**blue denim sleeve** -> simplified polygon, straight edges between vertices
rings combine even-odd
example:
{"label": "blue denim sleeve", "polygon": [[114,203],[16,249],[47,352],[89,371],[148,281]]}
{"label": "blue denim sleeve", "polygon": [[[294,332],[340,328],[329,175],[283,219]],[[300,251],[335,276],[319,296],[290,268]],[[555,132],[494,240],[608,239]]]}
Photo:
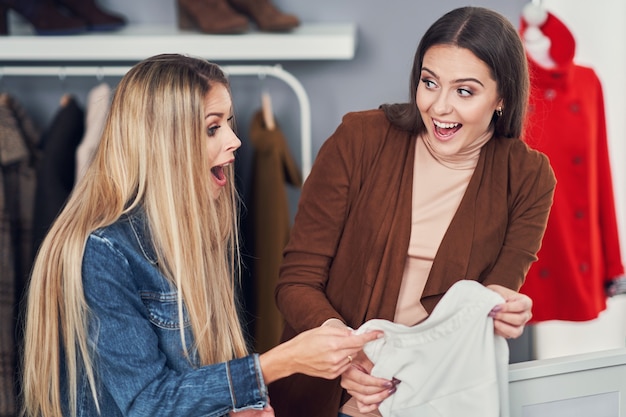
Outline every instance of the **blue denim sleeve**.
{"label": "blue denim sleeve", "polygon": [[90,313],[89,324],[90,344],[96,351],[93,358],[100,389],[106,391],[100,401],[113,401],[123,416],[150,416],[154,417],[178,415],[193,416],[221,416],[229,412],[253,408],[262,409],[267,403],[267,390],[256,354],[222,363],[194,368],[190,364],[187,369],[173,369],[162,348],[163,340],[157,335],[139,294],[138,280],[145,278],[137,273],[132,257],[119,251],[110,241],[91,234],[88,240],[83,261],[83,288]]}

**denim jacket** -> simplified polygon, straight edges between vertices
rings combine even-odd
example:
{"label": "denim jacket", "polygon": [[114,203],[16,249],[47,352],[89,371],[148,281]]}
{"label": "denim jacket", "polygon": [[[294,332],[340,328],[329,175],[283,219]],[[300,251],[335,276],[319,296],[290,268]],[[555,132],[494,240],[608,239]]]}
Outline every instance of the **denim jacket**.
{"label": "denim jacket", "polygon": [[[186,357],[182,348],[177,303],[177,292],[156,267],[156,258],[147,238],[148,234],[140,213],[123,217],[112,225],[93,232],[87,239],[82,268],[84,292],[89,309],[89,343],[92,348],[99,400],[100,414],[107,417],[126,416],[192,416],[215,417],[246,409],[261,409],[267,404],[267,390],[260,368],[258,354],[207,366],[197,366],[197,358],[192,352],[193,336],[185,310],[184,321],[186,339],[191,359]],[[79,417],[93,417],[99,415],[85,375],[81,370],[79,377],[77,412]],[[65,369],[61,369],[64,389],[64,415],[69,415]]]}

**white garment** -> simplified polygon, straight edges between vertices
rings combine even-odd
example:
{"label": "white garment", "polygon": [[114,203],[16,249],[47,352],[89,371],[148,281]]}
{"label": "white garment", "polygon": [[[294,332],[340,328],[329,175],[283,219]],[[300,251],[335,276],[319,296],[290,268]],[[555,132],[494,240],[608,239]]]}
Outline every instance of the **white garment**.
{"label": "white garment", "polygon": [[375,365],[371,373],[375,376],[390,379],[394,377],[400,380],[395,393],[380,404],[379,411],[383,417],[505,417],[509,416],[508,391],[508,344],[504,338],[494,334],[493,319],[487,315],[493,307],[504,302],[501,296],[476,281],[462,280],[452,286],[437,305],[429,318],[412,327],[379,319],[369,320],[358,329],[357,333],[375,330],[384,330],[385,336],[365,345],[364,351]]}

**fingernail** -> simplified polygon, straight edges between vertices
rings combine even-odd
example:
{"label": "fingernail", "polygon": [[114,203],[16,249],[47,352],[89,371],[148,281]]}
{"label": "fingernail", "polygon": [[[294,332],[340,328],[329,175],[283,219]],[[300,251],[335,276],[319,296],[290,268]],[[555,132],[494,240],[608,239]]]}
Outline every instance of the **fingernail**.
{"label": "fingernail", "polygon": [[392,378],[392,384],[393,382],[394,386],[399,384],[400,382],[401,384],[401,380],[400,380],[395,377]]}
{"label": "fingernail", "polygon": [[489,312],[488,316],[491,317],[495,316],[495,314],[502,310],[502,306],[500,305],[496,305],[496,306],[492,308],[493,309]]}
{"label": "fingernail", "polygon": [[391,388],[395,386],[396,385],[392,382],[394,381],[388,381],[383,384],[383,387],[387,388]]}
{"label": "fingernail", "polygon": [[394,394],[397,390],[397,387],[394,386],[394,387],[388,390],[389,395],[390,394]]}

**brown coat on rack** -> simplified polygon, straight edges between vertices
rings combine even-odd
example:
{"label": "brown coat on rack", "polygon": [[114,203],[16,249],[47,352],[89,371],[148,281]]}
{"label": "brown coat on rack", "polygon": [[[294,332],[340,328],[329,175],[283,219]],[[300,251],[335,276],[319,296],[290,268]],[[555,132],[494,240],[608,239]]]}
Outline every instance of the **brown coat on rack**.
{"label": "brown coat on rack", "polygon": [[250,140],[254,148],[254,158],[251,212],[254,220],[254,281],[256,301],[255,351],[264,352],[278,344],[283,328],[283,319],[275,305],[274,291],[282,258],[282,251],[289,238],[290,226],[290,218],[286,187],[287,183],[296,186],[301,186],[302,178],[295,162],[289,151],[284,135],[277,126],[271,131],[265,124],[263,110],[254,115],[250,130]]}

